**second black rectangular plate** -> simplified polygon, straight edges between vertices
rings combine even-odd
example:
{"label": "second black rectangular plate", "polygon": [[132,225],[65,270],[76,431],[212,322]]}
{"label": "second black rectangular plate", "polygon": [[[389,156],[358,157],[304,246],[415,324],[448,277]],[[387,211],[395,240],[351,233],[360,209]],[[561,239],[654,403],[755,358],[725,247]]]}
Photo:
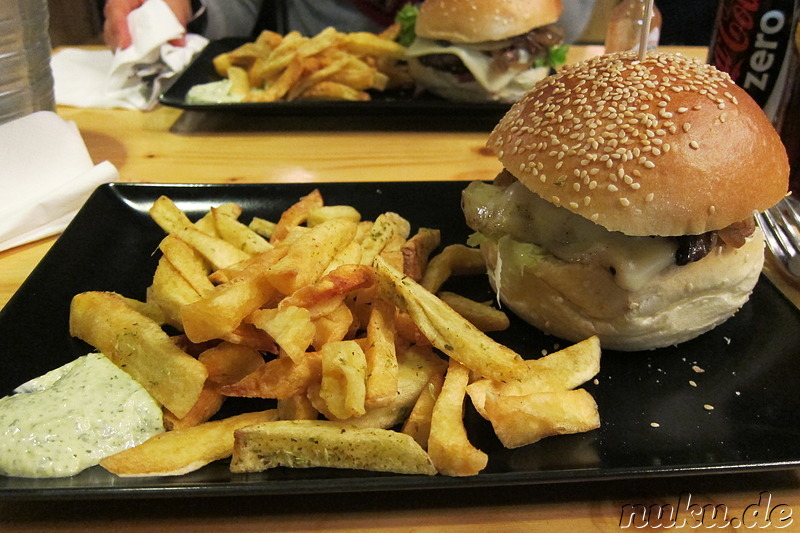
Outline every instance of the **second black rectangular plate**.
{"label": "second black rectangular plate", "polygon": [[511,104],[494,102],[467,103],[451,102],[427,93],[416,95],[410,90],[388,90],[383,92],[375,91],[370,101],[299,101],[216,103],[189,102],[186,95],[193,86],[222,79],[215,71],[212,61],[215,56],[234,49],[247,41],[239,38],[227,38],[210,42],[160,97],[160,102],[165,105],[192,111],[213,111],[257,115],[289,115],[303,117],[313,117],[329,115],[357,118],[361,116],[383,116],[388,122],[409,115],[417,115],[422,118],[432,115],[440,117],[469,117],[475,119],[488,119],[495,124],[508,110]]}

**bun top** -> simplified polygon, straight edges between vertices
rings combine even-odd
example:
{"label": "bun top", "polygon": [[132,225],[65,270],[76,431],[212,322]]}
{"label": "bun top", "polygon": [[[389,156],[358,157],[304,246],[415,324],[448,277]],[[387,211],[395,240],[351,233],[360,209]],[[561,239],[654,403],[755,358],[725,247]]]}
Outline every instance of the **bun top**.
{"label": "bun top", "polygon": [[511,108],[490,135],[488,144],[509,172],[539,196],[609,229],[631,235],[655,235],[668,236],[694,234],[720,229],[776,204],[787,192],[789,167],[786,151],[771,123],[749,95],[733,83],[729,76],[706,64],[677,55],[649,52],[643,61],[638,61],[638,52],[622,52],[600,56],[566,68],[540,82]]}
{"label": "bun top", "polygon": [[445,40],[458,43],[475,43],[487,41],[497,41],[523,34],[534,28],[556,22],[563,10],[561,0],[426,0],[421,4],[414,31],[422,38]]}

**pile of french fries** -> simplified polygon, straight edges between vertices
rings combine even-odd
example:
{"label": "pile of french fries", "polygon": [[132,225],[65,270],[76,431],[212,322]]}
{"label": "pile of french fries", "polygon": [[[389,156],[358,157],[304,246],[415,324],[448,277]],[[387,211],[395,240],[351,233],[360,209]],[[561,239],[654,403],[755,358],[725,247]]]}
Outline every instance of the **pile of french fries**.
{"label": "pile of french fries", "polygon": [[295,31],[282,35],[268,30],[261,33],[255,41],[246,43],[231,51],[216,56],[213,61],[216,72],[231,81],[230,93],[246,102],[265,102],[307,100],[339,100],[362,101],[371,99],[368,91],[411,85],[411,79],[402,61],[406,49],[394,40],[400,26],[393,25],[380,35],[364,32],[342,33],[329,26],[313,37],[305,37]]}
{"label": "pile of french fries", "polygon": [[[412,235],[410,222],[390,211],[368,221],[352,206],[326,205],[316,189],[283,212],[277,221],[254,218],[245,224],[239,204],[221,204],[194,222],[167,197],[158,198],[149,213],[166,234],[159,246],[161,254],[145,302],[106,292],[87,292],[74,296],[70,316],[70,333],[95,347],[136,378],[163,406],[166,431],[140,445],[103,459],[100,465],[119,476],[180,475],[229,456],[232,472],[254,472],[280,466],[347,468],[410,474],[464,476],[477,474],[487,466],[488,456],[471,444],[463,421],[467,396],[507,448],[526,445],[551,435],[589,431],[600,425],[597,407],[591,395],[578,387],[599,372],[600,347],[596,337],[528,362],[485,332],[508,327],[507,317],[489,304],[451,295],[437,296],[448,277],[485,271],[480,251],[459,244],[440,249],[440,232],[422,227]],[[230,396],[275,399],[275,408],[214,420],[215,415]]]}

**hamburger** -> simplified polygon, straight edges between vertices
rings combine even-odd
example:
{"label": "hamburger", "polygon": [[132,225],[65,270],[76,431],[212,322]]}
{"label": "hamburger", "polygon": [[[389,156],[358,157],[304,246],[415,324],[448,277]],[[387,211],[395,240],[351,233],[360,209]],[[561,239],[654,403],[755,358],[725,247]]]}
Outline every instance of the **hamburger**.
{"label": "hamburger", "polygon": [[419,7],[414,24],[415,38],[407,50],[409,73],[419,86],[448,100],[460,102],[515,101],[531,88],[534,83],[550,74],[552,68],[564,62],[566,48],[563,44],[564,32],[555,23],[562,13],[562,0],[427,0]]}
{"label": "hamburger", "polygon": [[760,107],[725,74],[708,65],[676,55],[649,53],[640,61],[637,51],[603,55],[569,67],[542,81],[511,108],[491,133],[487,144],[505,167],[493,183],[473,182],[463,191],[462,204],[467,222],[486,257],[489,280],[501,300],[512,312],[546,332],[574,342],[596,334],[606,349],[637,351],[673,345],[693,338],[719,325],[745,304],[761,272],[764,259],[764,239],[752,216],[778,202],[787,193],[789,168],[785,148]]}

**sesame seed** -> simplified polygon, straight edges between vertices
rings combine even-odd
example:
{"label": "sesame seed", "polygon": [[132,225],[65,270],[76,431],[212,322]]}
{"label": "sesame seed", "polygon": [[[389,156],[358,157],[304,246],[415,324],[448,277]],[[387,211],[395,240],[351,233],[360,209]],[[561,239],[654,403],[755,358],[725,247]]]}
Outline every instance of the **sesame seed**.
{"label": "sesame seed", "polygon": [[699,144],[698,142],[693,140],[689,144],[690,147],[696,150],[697,149],[699,149]]}

